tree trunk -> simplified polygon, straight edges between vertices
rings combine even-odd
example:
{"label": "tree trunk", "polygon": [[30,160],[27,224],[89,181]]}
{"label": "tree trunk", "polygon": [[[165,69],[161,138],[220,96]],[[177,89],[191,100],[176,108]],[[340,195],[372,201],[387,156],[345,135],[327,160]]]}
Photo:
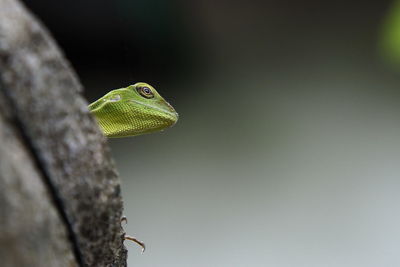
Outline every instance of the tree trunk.
{"label": "tree trunk", "polygon": [[123,244],[123,231],[121,227],[122,204],[119,181],[110,155],[108,146],[95,121],[89,113],[85,99],[81,97],[82,88],[74,72],[47,31],[17,0],[0,0],[0,257],[2,266],[126,266],[126,250]]}

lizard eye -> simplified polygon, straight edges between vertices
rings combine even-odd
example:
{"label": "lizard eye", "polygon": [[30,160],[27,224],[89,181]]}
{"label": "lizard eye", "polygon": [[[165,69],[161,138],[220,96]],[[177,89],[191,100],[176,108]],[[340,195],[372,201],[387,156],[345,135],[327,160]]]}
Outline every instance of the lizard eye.
{"label": "lizard eye", "polygon": [[149,99],[154,97],[154,95],[152,91],[149,87],[144,86],[142,87],[138,87],[137,90],[139,94],[146,98],[150,98]]}

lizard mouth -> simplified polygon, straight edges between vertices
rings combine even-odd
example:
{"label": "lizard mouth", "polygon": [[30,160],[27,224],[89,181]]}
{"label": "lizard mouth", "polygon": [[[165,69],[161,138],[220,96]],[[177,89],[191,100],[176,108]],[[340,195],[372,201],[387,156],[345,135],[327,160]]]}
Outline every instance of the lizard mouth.
{"label": "lizard mouth", "polygon": [[178,113],[175,111],[173,107],[169,104],[168,105],[169,110],[156,106],[148,104],[132,99],[128,101],[153,109],[159,111],[168,115],[169,115],[174,118],[175,124],[179,117]]}

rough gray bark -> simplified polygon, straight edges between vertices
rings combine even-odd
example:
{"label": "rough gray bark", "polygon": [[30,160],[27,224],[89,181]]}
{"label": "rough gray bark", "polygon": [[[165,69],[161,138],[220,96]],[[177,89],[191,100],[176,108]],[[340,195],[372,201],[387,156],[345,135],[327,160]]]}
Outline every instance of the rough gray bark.
{"label": "rough gray bark", "polygon": [[93,118],[89,114],[86,101],[81,96],[81,85],[51,37],[41,24],[16,0],[0,0],[0,179],[0,256],[2,266],[126,266],[126,250],[123,245],[123,231],[121,227],[122,204],[119,181],[105,140]]}
{"label": "rough gray bark", "polygon": [[0,257],[2,266],[77,266],[67,235],[67,231],[60,218],[40,174],[19,135],[13,124],[8,107],[8,103],[4,102],[4,97],[0,92],[0,209]]}

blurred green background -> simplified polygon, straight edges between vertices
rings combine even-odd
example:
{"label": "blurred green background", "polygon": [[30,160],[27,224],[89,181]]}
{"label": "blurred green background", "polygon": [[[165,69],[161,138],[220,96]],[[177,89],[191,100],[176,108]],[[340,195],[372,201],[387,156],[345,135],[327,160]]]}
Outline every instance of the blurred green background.
{"label": "blurred green background", "polygon": [[136,244],[127,242],[130,266],[219,267],[271,266],[276,267],[355,267],[400,266],[400,193],[400,72],[396,64],[396,32],[396,12],[392,11],[393,1],[287,1],[271,0],[225,1],[99,0],[75,1],[25,0],[26,4],[50,29],[79,75],[86,89],[86,97],[90,103],[110,90],[141,81],[150,82],[180,113],[180,120],[175,127],[160,133],[132,138],[109,140],[121,177],[126,216],[130,219],[125,231],[145,241],[149,249],[142,256]]}

